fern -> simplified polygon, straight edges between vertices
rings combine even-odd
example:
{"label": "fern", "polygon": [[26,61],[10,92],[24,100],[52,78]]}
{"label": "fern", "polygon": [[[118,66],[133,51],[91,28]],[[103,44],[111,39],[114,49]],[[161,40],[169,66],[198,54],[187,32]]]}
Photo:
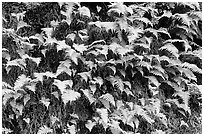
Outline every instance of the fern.
{"label": "fern", "polygon": [[76,101],[80,96],[81,98],[81,94],[71,89],[65,89],[67,90],[63,91],[62,95],[62,99],[65,105],[66,104],[69,102],[71,102]]}
{"label": "fern", "polygon": [[61,14],[65,16],[66,18],[66,20],[63,20],[66,22],[70,25],[73,19],[73,14],[74,10],[76,10],[75,6],[76,8],[76,4],[78,6],[80,6],[79,3],[69,2],[65,3],[62,3],[63,6],[64,4],[66,11],[65,12],[61,10]]}
{"label": "fern", "polygon": [[13,59],[15,60],[8,61],[6,65],[6,70],[8,74],[9,72],[11,68],[11,67],[16,66],[21,68],[21,70],[25,70],[26,66],[26,64],[24,60],[22,59]]}
{"label": "fern", "polygon": [[56,75],[53,73],[48,71],[44,73],[34,73],[34,77],[36,77],[36,80],[43,82],[43,78],[44,76],[47,77],[56,78]]}
{"label": "fern", "polygon": [[81,53],[82,53],[87,50],[87,47],[83,45],[85,44],[83,44],[79,45],[75,44],[73,44],[73,46],[75,49],[76,50]]}
{"label": "fern", "polygon": [[96,102],[96,100],[93,95],[91,90],[87,89],[81,89],[84,94],[88,99],[90,103],[91,104],[95,102]]}
{"label": "fern", "polygon": [[70,69],[71,63],[71,61],[67,60],[63,61],[61,61],[59,66],[58,67],[56,72],[56,76],[57,76],[62,73],[64,72],[67,73],[70,77],[72,74],[72,70]]}
{"label": "fern", "polygon": [[40,127],[38,131],[38,134],[48,134],[53,132],[54,131],[50,128],[44,125],[45,126]]}
{"label": "fern", "polygon": [[85,125],[87,129],[88,128],[91,133],[92,128],[96,125],[96,124],[97,123],[90,120],[89,119]]}
{"label": "fern", "polygon": [[40,102],[44,104],[47,108],[47,110],[50,103],[50,99],[46,99],[45,97],[42,97],[40,101]]}
{"label": "fern", "polygon": [[143,118],[149,123],[151,124],[154,123],[154,120],[151,119],[148,114],[147,111],[146,111],[140,106],[135,104],[134,107],[134,109],[135,113]]}
{"label": "fern", "polygon": [[71,88],[72,88],[73,84],[73,81],[71,80],[67,80],[61,81],[57,79],[55,79],[53,85],[56,85],[58,87],[62,94],[63,94],[64,90],[65,92],[68,87]]}
{"label": "fern", "polygon": [[159,49],[160,50],[166,50],[172,54],[175,58],[178,58],[179,54],[178,56],[179,51],[178,50],[173,44],[168,43],[166,44]]}
{"label": "fern", "polygon": [[199,68],[194,64],[191,64],[186,62],[182,64],[182,67],[190,69],[192,72],[196,72],[197,73],[202,74],[202,70]]}
{"label": "fern", "polygon": [[[110,106],[109,103],[112,104],[114,106],[115,106],[115,102],[114,98],[111,94],[107,93],[99,97],[99,99],[104,105],[108,110]],[[106,103],[107,101],[108,103]]]}
{"label": "fern", "polygon": [[150,83],[153,83],[157,88],[160,84],[156,77],[154,76],[145,76],[145,78],[148,78]]}
{"label": "fern", "polygon": [[144,61],[140,61],[137,65],[137,66],[147,68],[147,69],[149,72],[152,67],[150,63]]}
{"label": "fern", "polygon": [[77,65],[78,65],[78,58],[80,58],[80,54],[75,51],[76,50],[70,49],[69,50],[65,50],[66,54],[65,57],[70,59],[71,60]]}
{"label": "fern", "polygon": [[100,117],[105,124],[107,124],[109,119],[108,118],[108,113],[107,109],[102,108],[100,109],[95,110],[99,113]]}
{"label": "fern", "polygon": [[113,86],[114,87],[115,87],[121,91],[121,93],[124,89],[124,85],[123,82],[121,78],[117,76],[115,77],[111,76],[107,78],[105,78],[109,81],[110,81]]}
{"label": "fern", "polygon": [[91,78],[91,71],[87,72],[82,72],[77,74],[80,75],[87,83],[88,79],[92,79]]}

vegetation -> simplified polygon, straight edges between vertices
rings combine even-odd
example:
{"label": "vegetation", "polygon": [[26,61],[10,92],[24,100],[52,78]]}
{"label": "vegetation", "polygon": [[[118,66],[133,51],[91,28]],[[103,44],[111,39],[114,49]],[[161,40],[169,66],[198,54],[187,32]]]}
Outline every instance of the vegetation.
{"label": "vegetation", "polygon": [[3,24],[2,33],[2,117],[3,133],[25,133],[30,134],[43,133],[100,134],[124,134],[141,133],[149,134],[202,133],[202,114],[202,97],[201,93],[202,79],[202,12],[201,3],[141,2],[129,3],[66,3],[62,2],[56,3],[31,2],[23,3],[11,3],[3,2],[2,19]]}

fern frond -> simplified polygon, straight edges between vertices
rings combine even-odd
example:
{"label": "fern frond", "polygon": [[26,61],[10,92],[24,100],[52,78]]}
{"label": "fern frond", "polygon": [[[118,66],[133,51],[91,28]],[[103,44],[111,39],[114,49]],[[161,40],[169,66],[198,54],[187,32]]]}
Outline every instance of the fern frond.
{"label": "fern frond", "polygon": [[73,84],[73,81],[71,80],[67,80],[61,81],[57,79],[54,79],[54,81],[53,85],[56,85],[59,89],[61,92],[61,94],[63,94],[64,90],[65,92],[68,87],[71,88],[72,88]]}
{"label": "fern frond", "polygon": [[150,85],[151,83],[154,84],[157,88],[160,84],[156,77],[154,76],[146,76],[144,77],[149,79]]}
{"label": "fern frond", "polygon": [[75,49],[76,50],[80,52],[81,54],[88,49],[87,48],[84,44],[82,44],[78,45],[74,43],[73,46]]}
{"label": "fern frond", "polygon": [[103,121],[106,125],[107,124],[109,119],[108,118],[108,113],[107,109],[102,108],[100,109],[95,110],[99,113],[100,117]]}
{"label": "fern frond", "polygon": [[64,103],[65,104],[69,102],[76,101],[80,96],[81,98],[81,94],[71,89],[66,89],[62,94],[62,99]]}
{"label": "fern frond", "polygon": [[101,87],[101,86],[103,83],[103,79],[100,77],[96,77],[92,78],[94,79],[96,83],[98,83],[100,87]]}
{"label": "fern frond", "polygon": [[151,68],[152,70],[152,67],[150,63],[149,62],[141,61],[136,65],[142,67],[147,68],[147,69],[149,72]]}
{"label": "fern frond", "polygon": [[54,131],[50,128],[44,125],[45,126],[40,127],[38,131],[38,134],[48,134],[53,132]]}
{"label": "fern frond", "polygon": [[[107,93],[99,97],[100,100],[104,100],[113,105],[114,106],[115,106],[115,102],[114,98],[111,94]],[[103,105],[106,107],[111,107],[109,106]]]}
{"label": "fern frond", "polygon": [[14,88],[9,84],[3,81],[2,82],[2,89],[7,89],[5,88],[12,89]]}
{"label": "fern frond", "polygon": [[126,15],[128,13],[132,14],[133,13],[132,9],[123,4],[123,2],[117,2],[115,3],[111,3],[113,4],[109,5],[110,9],[108,11],[108,15],[111,16],[112,16],[116,13],[117,13],[119,17],[122,13],[122,15]]}
{"label": "fern frond", "polygon": [[64,72],[67,73],[70,77],[72,74],[72,72],[70,68],[71,64],[71,61],[69,60],[64,60],[66,61],[61,61],[59,66],[58,67],[56,72],[56,76],[57,76],[62,73]]}
{"label": "fern frond", "polygon": [[70,49],[65,51],[66,53],[65,57],[67,57],[71,60],[77,65],[78,65],[78,58],[82,57],[81,56],[80,53],[76,52],[74,49]]}
{"label": "fern frond", "polygon": [[154,123],[154,119],[153,121],[147,113],[147,111],[146,111],[140,106],[135,104],[134,107],[134,109],[135,113],[143,118],[149,123],[151,124]]}
{"label": "fern frond", "polygon": [[26,77],[27,76],[23,74],[21,75],[20,75],[14,84],[14,90],[17,90],[15,91],[20,90],[21,90],[24,85],[29,83],[31,80],[30,78]]}
{"label": "fern frond", "polygon": [[178,2],[177,4],[180,6],[185,6],[183,7],[191,8],[193,10],[200,10],[200,6],[198,2]]}
{"label": "fern frond", "polygon": [[21,59],[13,59],[15,60],[8,61],[6,65],[6,70],[8,74],[9,72],[11,67],[16,66],[21,68],[21,70],[25,70],[26,66],[25,60]]}
{"label": "fern frond", "polygon": [[26,60],[24,59],[29,59],[36,63],[37,65],[38,66],[41,60],[41,58],[37,58],[31,57],[26,54],[22,56],[22,59]]}
{"label": "fern frond", "polygon": [[178,55],[179,52],[177,48],[172,44],[170,43],[168,43],[166,44],[159,49],[159,50],[163,51],[161,50],[166,50],[167,51],[177,58],[178,58],[179,54]]}
{"label": "fern frond", "polygon": [[92,128],[96,125],[96,124],[97,123],[90,120],[89,119],[85,125],[87,129],[88,128],[91,133]]}
{"label": "fern frond", "polygon": [[95,22],[90,22],[89,24],[90,26],[94,25],[100,28],[104,28],[108,33],[109,30],[113,31],[116,31],[118,27],[117,23],[115,22],[103,22],[97,21]]}
{"label": "fern frond", "polygon": [[91,90],[87,89],[81,89],[84,94],[88,99],[90,103],[91,104],[95,102],[96,100],[93,95]]}
{"label": "fern frond", "polygon": [[54,78],[56,78],[56,75],[53,73],[48,71],[44,73],[34,73],[34,77],[36,77],[36,80],[43,82],[43,78],[44,76]]}
{"label": "fern frond", "polygon": [[121,91],[121,93],[124,89],[124,85],[123,82],[121,78],[117,76],[113,77],[114,76],[109,76],[111,77],[105,78],[109,81],[110,81],[113,86],[114,87],[115,87]]}
{"label": "fern frond", "polygon": [[153,26],[152,22],[148,19],[144,17],[140,17],[132,16],[131,19],[133,21],[141,22],[145,24],[146,26],[150,25],[152,28]]}
{"label": "fern frond", "polygon": [[192,72],[196,72],[197,73],[202,74],[202,70],[195,65],[196,64],[191,64],[187,62],[184,62],[182,65],[182,67],[190,69]]}
{"label": "fern frond", "polygon": [[77,74],[80,75],[87,83],[88,79],[92,79],[91,75],[91,71],[87,72],[82,72]]}
{"label": "fern frond", "polygon": [[190,97],[188,92],[180,92],[178,93],[177,93],[173,96],[178,96],[182,98],[183,102],[181,103],[177,100],[179,99],[167,99],[166,101],[170,103],[174,103],[177,107],[182,109],[190,114],[191,114],[191,111],[189,106],[188,105],[188,101]]}
{"label": "fern frond", "polygon": [[106,66],[107,68],[111,69],[111,70],[113,73],[114,76],[116,73],[116,67],[114,66]]}
{"label": "fern frond", "polygon": [[163,76],[166,74],[161,72],[158,70],[153,70],[155,69],[152,70],[149,72],[156,76],[158,76],[162,78],[164,81],[166,78],[166,76]]}
{"label": "fern frond", "polygon": [[191,80],[197,81],[197,79],[193,72],[189,69],[187,68],[182,68],[182,71],[181,71],[184,76]]}
{"label": "fern frond", "polygon": [[48,97],[47,99],[44,97],[42,97],[40,101],[40,102],[44,104],[47,108],[47,110],[50,103],[50,99]]}
{"label": "fern frond", "polygon": [[84,6],[82,7],[81,7],[78,9],[81,16],[84,16],[91,17],[91,14],[89,8],[88,8]]}
{"label": "fern frond", "polygon": [[2,128],[2,134],[9,134],[13,132],[11,129],[6,128]]}

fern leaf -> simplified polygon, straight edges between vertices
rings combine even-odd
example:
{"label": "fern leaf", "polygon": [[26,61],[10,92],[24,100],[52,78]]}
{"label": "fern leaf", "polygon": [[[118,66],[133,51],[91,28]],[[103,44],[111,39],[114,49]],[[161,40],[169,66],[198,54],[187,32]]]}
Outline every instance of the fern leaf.
{"label": "fern leaf", "polygon": [[5,106],[8,101],[9,100],[14,97],[15,93],[9,92],[11,93],[6,93],[3,95],[2,102],[3,106],[4,104]]}
{"label": "fern leaf", "polygon": [[108,122],[108,113],[107,109],[102,108],[100,109],[95,110],[99,113],[100,117],[106,125]]}
{"label": "fern leaf", "polygon": [[41,58],[37,58],[31,57],[26,54],[22,56],[22,59],[26,60],[24,59],[29,59],[36,63],[37,65],[38,66],[41,60]]}
{"label": "fern leaf", "polygon": [[54,78],[56,78],[55,74],[51,72],[48,71],[44,73],[34,73],[34,78],[35,76],[37,80],[43,82],[43,78],[44,76]]}
{"label": "fern leaf", "polygon": [[105,78],[109,81],[110,81],[113,86],[114,87],[115,87],[121,91],[121,93],[124,89],[124,85],[123,82],[121,78],[117,76],[113,77],[114,76],[109,76],[111,77]]}
{"label": "fern leaf", "polygon": [[91,17],[91,14],[89,8],[88,8],[84,6],[82,7],[81,7],[78,9],[80,14],[80,15],[84,16]]}
{"label": "fern leaf", "polygon": [[90,26],[94,25],[100,28],[105,28],[105,29],[108,33],[109,30],[114,31],[116,31],[118,26],[117,26],[116,22],[103,22],[98,21],[94,22],[90,22],[89,24]]}
{"label": "fern leaf", "polygon": [[199,68],[194,64],[189,64],[191,63],[184,62],[182,65],[182,67],[187,68],[194,72],[202,74],[202,70]]}
{"label": "fern leaf", "polygon": [[23,73],[22,75],[20,75],[14,84],[14,90],[17,90],[15,91],[20,90],[21,90],[24,85],[30,83],[28,82],[32,80],[31,79],[26,77]]}
{"label": "fern leaf", "polygon": [[[115,106],[115,102],[114,98],[111,94],[107,93],[99,97],[99,99],[106,100],[107,101],[114,106]],[[108,107],[109,107],[109,106],[108,105]]]}
{"label": "fern leaf", "polygon": [[71,64],[71,61],[67,60],[63,61],[61,61],[59,66],[58,67],[56,72],[56,76],[57,76],[63,72],[67,73],[70,77],[72,73],[72,72],[70,68]]}
{"label": "fern leaf", "polygon": [[9,84],[3,81],[2,82],[2,89],[7,89],[5,88],[9,89],[13,89],[13,87]]}
{"label": "fern leaf", "polygon": [[13,132],[11,129],[6,128],[2,128],[2,134],[9,134]]}
{"label": "fern leaf", "polygon": [[113,71],[113,75],[117,74],[116,73],[116,68],[113,66],[107,66],[107,68],[111,69]]}
{"label": "fern leaf", "polygon": [[138,66],[147,68],[147,69],[149,72],[151,68],[152,70],[152,67],[150,63],[144,61],[140,61],[137,65]]}
{"label": "fern leaf", "polygon": [[117,13],[119,17],[121,14],[126,15],[128,13],[133,14],[133,13],[132,9],[123,4],[123,2],[117,2],[115,3],[111,3],[113,4],[109,5],[110,9],[108,11],[108,15],[111,16],[112,16],[116,13]]}
{"label": "fern leaf", "polygon": [[[17,101],[13,100],[10,102],[10,104],[12,107],[15,112],[16,110],[16,113],[18,116],[23,114],[24,105],[23,104],[19,104],[15,102]],[[14,97],[14,99],[15,99],[15,98]]]}
{"label": "fern leaf", "polygon": [[126,96],[132,95],[130,96],[134,96],[134,95],[130,90],[129,88],[125,88],[123,91],[128,95]]}
{"label": "fern leaf", "polygon": [[10,70],[10,69],[12,66],[16,66],[21,68],[21,70],[25,70],[26,66],[26,64],[24,60],[22,59],[13,59],[15,60],[8,61],[6,65],[6,70],[8,74]]}
{"label": "fern leaf", "polygon": [[154,76],[144,76],[149,79],[149,82],[153,84],[154,84],[157,88],[160,84],[156,77]]}
{"label": "fern leaf", "polygon": [[129,89],[131,89],[131,83],[128,81],[123,81],[123,83],[127,86],[128,86]]}
{"label": "fern leaf", "polygon": [[87,47],[83,45],[85,44],[76,45],[78,44],[73,44],[73,46],[75,49],[76,50],[80,52],[81,53],[82,53],[87,50]]}
{"label": "fern leaf", "polygon": [[197,79],[193,72],[189,69],[187,68],[182,68],[182,74],[186,77],[191,80],[197,81]]}
{"label": "fern leaf", "polygon": [[66,57],[67,57],[71,60],[77,65],[78,65],[78,58],[80,58],[80,54],[75,51],[76,50],[70,49],[65,51],[66,53]]}
{"label": "fern leaf", "polygon": [[30,95],[28,94],[26,95],[25,95],[23,99],[24,105],[25,107],[26,103],[30,100]]}
{"label": "fern leaf", "polygon": [[[149,72],[152,73],[153,75],[161,77],[163,80],[168,79],[167,78],[163,76],[163,73],[158,70],[152,70]],[[165,74],[165,73],[164,74]]]}
{"label": "fern leaf", "polygon": [[88,99],[90,103],[91,104],[95,102],[96,100],[93,95],[91,91],[92,90],[86,89],[81,89],[84,94]]}
{"label": "fern leaf", "polygon": [[40,102],[44,104],[47,108],[47,110],[50,103],[50,99],[46,99],[45,97],[42,97],[40,101]]}
{"label": "fern leaf", "polygon": [[72,15],[74,11],[76,8],[75,7],[76,5],[80,7],[80,4],[79,3],[71,2],[66,2],[68,3],[64,3],[65,9],[66,11],[65,12],[61,10],[61,14],[65,16],[66,18],[66,20],[65,20],[68,24],[69,25],[70,25],[73,19],[73,16]]}
{"label": "fern leaf", "polygon": [[143,118],[149,123],[151,124],[154,123],[154,120],[152,120],[145,110],[140,106],[135,104],[134,107],[134,109],[135,113]]}
{"label": "fern leaf", "polygon": [[152,28],[153,26],[152,22],[148,19],[144,17],[133,17],[132,20],[144,23],[147,27],[149,24]]}
{"label": "fern leaf", "polygon": [[166,44],[159,49],[159,50],[163,51],[161,50],[166,50],[176,57],[177,59],[179,55],[178,56],[179,51],[178,50],[173,44],[169,43]]}
{"label": "fern leaf", "polygon": [[96,77],[92,78],[94,79],[96,83],[98,83],[100,87],[101,87],[101,86],[103,83],[103,79],[100,77]]}
{"label": "fern leaf", "polygon": [[191,113],[191,111],[189,106],[188,105],[188,101],[190,97],[189,93],[187,92],[179,91],[175,93],[174,96],[178,96],[182,98],[183,102],[181,103],[177,100],[179,99],[167,99],[166,101],[170,103],[174,103],[177,107],[182,109],[189,113],[190,115]]}
{"label": "fern leaf", "polygon": [[53,130],[50,128],[44,125],[45,126],[40,127],[37,133],[40,134],[46,134],[53,133]]}
{"label": "fern leaf", "polygon": [[129,27],[128,30],[129,33],[127,37],[128,37],[128,41],[133,44],[136,39],[140,38],[143,33],[143,30],[140,28]]}
{"label": "fern leaf", "polygon": [[71,88],[72,88],[73,84],[73,81],[71,80],[67,80],[61,81],[57,79],[55,79],[53,85],[56,85],[59,89],[61,92],[61,94],[63,94],[64,90],[65,92],[68,87]]}
{"label": "fern leaf", "polygon": [[85,125],[87,129],[88,128],[91,133],[92,128],[96,125],[96,124],[97,123],[90,120],[89,119]]}
{"label": "fern leaf", "polygon": [[64,103],[65,104],[69,102],[76,101],[80,96],[81,98],[81,94],[71,89],[66,89],[66,91],[64,91],[62,95],[62,99]]}
{"label": "fern leaf", "polygon": [[63,41],[59,41],[55,42],[57,43],[57,52],[61,50],[70,50],[72,48],[64,42],[66,41],[64,39]]}
{"label": "fern leaf", "polygon": [[87,83],[88,79],[92,79],[91,78],[91,71],[87,72],[82,72],[77,74],[80,75]]}
{"label": "fern leaf", "polygon": [[178,5],[182,6],[193,9],[194,10],[200,10],[200,7],[199,2],[179,2]]}
{"label": "fern leaf", "polygon": [[51,117],[50,115],[50,118],[52,125],[56,122],[59,122],[59,118],[57,118],[57,117],[52,115]]}

